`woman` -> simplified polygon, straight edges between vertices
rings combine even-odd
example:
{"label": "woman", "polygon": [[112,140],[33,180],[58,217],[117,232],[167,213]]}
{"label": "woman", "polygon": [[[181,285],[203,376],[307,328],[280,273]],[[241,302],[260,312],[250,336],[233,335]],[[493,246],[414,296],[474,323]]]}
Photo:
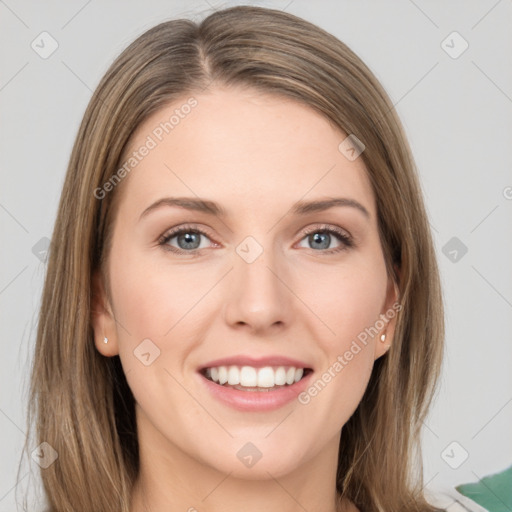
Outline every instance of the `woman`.
{"label": "woman", "polygon": [[90,100],[73,149],[54,230],[40,316],[32,382],[32,414],[43,456],[52,455],[41,472],[50,511],[272,510],[347,511],[433,511],[422,495],[419,436],[439,372],[443,339],[442,304],[436,260],[414,164],[401,126],[386,92],[362,61],[338,39],[304,20],[277,10],[243,6],[217,11],[198,24],[183,19],[161,23],[138,38],[113,63]]}

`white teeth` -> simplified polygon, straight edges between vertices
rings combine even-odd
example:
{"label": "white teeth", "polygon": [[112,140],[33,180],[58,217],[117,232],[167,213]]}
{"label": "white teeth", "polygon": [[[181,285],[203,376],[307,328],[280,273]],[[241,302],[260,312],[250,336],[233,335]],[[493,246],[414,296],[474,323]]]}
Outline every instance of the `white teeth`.
{"label": "white teeth", "polygon": [[265,367],[258,370],[257,381],[257,386],[262,387],[269,388],[275,386],[275,382],[274,372],[271,367]]}
{"label": "white teeth", "polygon": [[240,369],[240,385],[247,387],[252,387],[257,386],[257,371],[254,367],[245,366]]}
{"label": "white teeth", "polygon": [[228,373],[226,367],[222,366],[218,368],[218,381],[221,385],[226,383],[228,379]]}
{"label": "white teeth", "polygon": [[301,380],[304,374],[304,369],[300,368],[279,366],[274,368],[270,366],[259,368],[247,366],[240,367],[236,366],[222,366],[218,367],[207,368],[205,375],[213,381],[222,385],[226,384],[234,386],[269,388],[277,386],[291,385]]}
{"label": "white teeth", "polygon": [[233,366],[230,366],[228,370],[228,379],[227,381],[229,385],[236,385],[240,384],[240,372],[239,372],[237,367]]}
{"label": "white teeth", "polygon": [[285,368],[281,366],[280,368],[279,366],[275,372],[274,379],[275,385],[285,385],[286,383],[286,372]]}

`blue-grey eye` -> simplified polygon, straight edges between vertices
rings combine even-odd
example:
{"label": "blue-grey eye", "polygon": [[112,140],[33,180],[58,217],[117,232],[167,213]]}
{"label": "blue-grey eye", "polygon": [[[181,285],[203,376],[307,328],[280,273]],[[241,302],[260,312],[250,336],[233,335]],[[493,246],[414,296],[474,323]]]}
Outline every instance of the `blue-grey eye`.
{"label": "blue-grey eye", "polygon": [[208,246],[208,244],[201,246],[201,236],[206,240],[210,240],[207,234],[196,228],[193,229],[189,228],[182,228],[169,233],[161,240],[161,244],[176,252],[191,252]]}
{"label": "blue-grey eye", "polygon": [[323,232],[319,232],[308,235],[308,241],[312,244],[312,248],[321,249],[328,249],[331,241],[331,235],[327,233]]}
{"label": "blue-grey eye", "polygon": [[[320,229],[319,228],[309,231],[303,239],[306,241],[307,246],[301,245],[301,247],[305,247],[310,249],[327,250],[331,252],[335,252],[352,246],[351,238],[347,234],[332,228],[326,228]],[[333,241],[337,242],[336,246],[330,247]]]}
{"label": "blue-grey eye", "polygon": [[179,248],[184,249],[198,249],[201,241],[201,234],[196,232],[186,232],[177,236],[176,236]]}

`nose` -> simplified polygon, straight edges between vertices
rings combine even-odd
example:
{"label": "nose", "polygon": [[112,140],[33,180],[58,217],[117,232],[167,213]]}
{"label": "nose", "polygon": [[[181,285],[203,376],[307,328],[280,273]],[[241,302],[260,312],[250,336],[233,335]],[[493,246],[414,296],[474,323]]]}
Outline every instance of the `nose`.
{"label": "nose", "polygon": [[227,299],[225,303],[225,319],[230,326],[239,328],[244,325],[254,333],[260,334],[270,329],[282,328],[289,323],[292,311],[292,301],[293,295],[287,282],[287,275],[285,262],[276,260],[267,249],[254,261],[249,263],[235,253],[235,262],[226,286]]}

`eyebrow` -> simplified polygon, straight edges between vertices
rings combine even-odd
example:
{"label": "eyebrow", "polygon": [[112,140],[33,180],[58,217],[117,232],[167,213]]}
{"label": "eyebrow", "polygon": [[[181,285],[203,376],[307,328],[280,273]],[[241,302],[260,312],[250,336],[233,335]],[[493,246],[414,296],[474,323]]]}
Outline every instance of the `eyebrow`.
{"label": "eyebrow", "polygon": [[[213,201],[204,199],[189,197],[166,197],[158,200],[152,204],[142,212],[139,220],[146,216],[151,212],[164,206],[173,207],[177,207],[189,210],[196,211],[223,218],[227,217],[227,212],[222,206]],[[305,215],[314,212],[319,212],[327,210],[334,207],[352,207],[363,213],[365,217],[370,218],[370,213],[362,204],[355,200],[348,198],[330,198],[325,200],[299,201],[292,206],[290,210],[293,215]]]}

